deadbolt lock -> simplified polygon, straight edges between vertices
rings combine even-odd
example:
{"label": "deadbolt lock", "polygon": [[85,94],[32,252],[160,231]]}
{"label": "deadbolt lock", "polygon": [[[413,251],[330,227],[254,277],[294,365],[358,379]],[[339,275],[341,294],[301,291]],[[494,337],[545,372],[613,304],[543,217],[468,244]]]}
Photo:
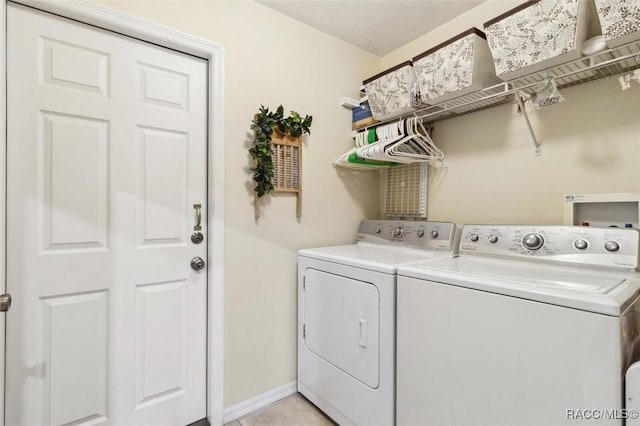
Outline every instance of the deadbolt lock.
{"label": "deadbolt lock", "polygon": [[197,244],[199,244],[203,242],[204,238],[204,236],[202,232],[194,232],[193,234],[192,232],[191,239],[192,243]]}
{"label": "deadbolt lock", "polygon": [[205,261],[200,257],[194,257],[191,261],[191,268],[196,271],[199,271],[205,268]]}

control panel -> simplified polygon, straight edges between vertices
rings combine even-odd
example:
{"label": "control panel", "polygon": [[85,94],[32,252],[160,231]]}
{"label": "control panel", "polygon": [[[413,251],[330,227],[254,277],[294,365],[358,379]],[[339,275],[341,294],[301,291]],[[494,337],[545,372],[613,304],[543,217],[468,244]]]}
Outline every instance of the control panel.
{"label": "control panel", "polygon": [[456,224],[448,222],[440,222],[418,221],[365,220],[361,222],[356,240],[376,243],[404,245],[408,247],[421,248],[432,250],[452,250],[457,243],[456,236],[459,236],[459,229]]}
{"label": "control panel", "polygon": [[637,269],[640,238],[640,233],[634,229],[606,228],[593,228],[573,226],[511,226],[481,225],[464,225],[460,241],[460,254],[472,254],[534,259],[611,267],[630,268]]}

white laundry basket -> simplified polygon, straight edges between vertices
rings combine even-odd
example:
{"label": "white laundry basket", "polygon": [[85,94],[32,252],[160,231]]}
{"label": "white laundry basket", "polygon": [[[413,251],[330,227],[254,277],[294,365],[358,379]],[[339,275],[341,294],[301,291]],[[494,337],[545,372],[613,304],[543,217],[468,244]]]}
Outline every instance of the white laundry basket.
{"label": "white laundry basket", "polygon": [[511,80],[532,73],[544,70],[581,57],[581,47],[587,36],[590,4],[584,0],[541,0],[528,2],[484,24],[484,28],[493,58],[497,76],[504,80]]}
{"label": "white laundry basket", "polygon": [[479,90],[497,83],[493,61],[484,33],[475,28],[473,28],[460,34],[413,58],[413,64],[415,69],[423,103],[432,105]]}
{"label": "white laundry basket", "polygon": [[602,30],[602,34],[607,44],[611,49],[634,41],[640,40],[640,0],[595,0],[596,9]]}
{"label": "white laundry basket", "polygon": [[363,82],[366,94],[368,98],[372,114],[374,119],[381,121],[396,117],[408,112],[413,111],[420,102],[415,72],[410,60],[382,72],[368,79]]}

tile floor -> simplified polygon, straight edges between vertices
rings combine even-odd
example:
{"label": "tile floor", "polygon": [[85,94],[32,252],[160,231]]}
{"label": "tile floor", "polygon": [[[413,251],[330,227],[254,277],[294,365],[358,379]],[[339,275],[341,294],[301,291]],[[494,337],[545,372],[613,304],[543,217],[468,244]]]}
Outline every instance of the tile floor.
{"label": "tile floor", "polygon": [[226,426],[332,426],[337,425],[300,394],[294,394],[262,409],[258,410],[225,425]]}

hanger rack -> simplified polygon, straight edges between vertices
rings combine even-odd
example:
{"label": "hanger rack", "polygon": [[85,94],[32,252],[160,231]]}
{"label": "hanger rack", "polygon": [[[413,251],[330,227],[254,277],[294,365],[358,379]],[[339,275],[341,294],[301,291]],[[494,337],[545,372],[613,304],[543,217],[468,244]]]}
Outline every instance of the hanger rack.
{"label": "hanger rack", "polygon": [[530,133],[534,145],[536,157],[541,154],[541,147],[527,113],[524,103],[535,94],[534,87],[544,80],[545,73],[554,80],[558,88],[561,89],[601,79],[615,77],[621,74],[632,72],[640,66],[640,40],[619,47],[602,51],[549,69],[541,73],[535,73],[482,89],[478,91],[432,106],[427,106],[395,118],[375,123],[358,131],[366,131],[371,128],[390,123],[406,117],[417,117],[422,119],[425,124],[429,124],[501,105],[517,103]]}

